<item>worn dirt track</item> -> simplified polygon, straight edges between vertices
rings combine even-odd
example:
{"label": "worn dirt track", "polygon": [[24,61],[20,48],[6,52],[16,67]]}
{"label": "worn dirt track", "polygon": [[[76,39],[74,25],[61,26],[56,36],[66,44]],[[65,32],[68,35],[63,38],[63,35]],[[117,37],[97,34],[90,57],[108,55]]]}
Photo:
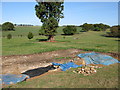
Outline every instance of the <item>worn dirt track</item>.
{"label": "worn dirt track", "polygon": [[[25,72],[25,71],[41,67],[43,67],[47,66],[51,64],[51,62],[57,62],[62,63],[67,61],[71,61],[69,60],[74,58],[75,56],[76,58],[76,55],[82,52],[83,54],[83,50],[77,49],[69,49],[67,50],[61,50],[49,52],[42,53],[38,54],[26,55],[8,56],[3,56],[2,59],[2,72],[3,74],[7,73],[18,74]],[[118,54],[112,53],[104,53],[102,54],[110,55],[118,59]],[[57,57],[72,57],[69,59],[54,59]],[[86,52],[85,50],[84,52]]]}

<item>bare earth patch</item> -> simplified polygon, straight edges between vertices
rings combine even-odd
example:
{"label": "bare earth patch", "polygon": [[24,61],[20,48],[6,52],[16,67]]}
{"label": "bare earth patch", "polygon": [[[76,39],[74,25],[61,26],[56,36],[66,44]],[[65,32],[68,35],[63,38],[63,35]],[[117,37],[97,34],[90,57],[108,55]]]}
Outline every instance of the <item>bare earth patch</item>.
{"label": "bare earth patch", "polygon": [[[89,51],[85,51],[78,49],[69,49],[67,50],[61,50],[49,52],[42,53],[38,54],[26,55],[10,56],[6,56],[2,57],[2,72],[3,74],[7,73],[18,74],[25,72],[25,71],[41,67],[43,67],[47,66],[51,64],[51,62],[63,63],[71,60],[75,58],[77,54],[87,52]],[[118,59],[118,54],[112,53],[102,53],[105,54],[110,55]],[[70,58],[66,58],[54,59],[58,57],[72,57]],[[80,64],[82,62],[80,61],[78,62],[75,63],[78,64],[76,63]]]}
{"label": "bare earth patch", "polygon": [[62,60],[60,59],[55,60],[54,58],[57,57],[66,57],[70,56],[71,57],[75,57],[78,52],[80,52],[80,50],[74,49],[69,49],[67,50],[61,50],[49,52],[41,53],[39,54],[27,55],[11,56],[6,56],[2,57],[2,72],[3,74],[8,73],[18,74],[31,69],[35,69],[35,68],[48,66],[48,65],[52,63],[50,62],[64,62],[67,60],[63,59]]}

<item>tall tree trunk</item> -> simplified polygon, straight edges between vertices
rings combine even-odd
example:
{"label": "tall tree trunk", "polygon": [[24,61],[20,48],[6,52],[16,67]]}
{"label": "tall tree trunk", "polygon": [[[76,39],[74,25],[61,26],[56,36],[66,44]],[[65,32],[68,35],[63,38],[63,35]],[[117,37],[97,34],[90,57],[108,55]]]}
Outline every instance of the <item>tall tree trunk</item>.
{"label": "tall tree trunk", "polygon": [[48,37],[48,41],[54,41],[54,36],[53,35],[49,35]]}

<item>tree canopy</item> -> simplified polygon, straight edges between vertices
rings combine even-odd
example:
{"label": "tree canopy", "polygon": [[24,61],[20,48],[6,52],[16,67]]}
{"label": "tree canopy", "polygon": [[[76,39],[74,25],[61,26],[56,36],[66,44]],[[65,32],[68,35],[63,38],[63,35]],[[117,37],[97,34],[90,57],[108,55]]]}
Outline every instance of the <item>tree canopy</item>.
{"label": "tree canopy", "polygon": [[63,27],[63,31],[65,35],[74,35],[77,31],[77,30],[76,26],[71,25],[67,25],[67,27],[66,25],[64,29]]}
{"label": "tree canopy", "polygon": [[109,35],[107,36],[114,37],[119,37],[120,39],[120,26],[118,25],[114,26],[113,25],[110,29],[110,32],[106,33]]}
{"label": "tree canopy", "polygon": [[2,24],[2,30],[5,31],[14,31],[14,27],[13,23],[9,22],[6,22]]}
{"label": "tree canopy", "polygon": [[58,24],[60,20],[60,19],[64,17],[63,14],[63,12],[62,12],[64,8],[63,3],[64,2],[39,2],[37,1],[38,4],[35,6],[36,16],[40,19],[43,24],[42,23],[41,31],[43,32],[44,29],[44,33],[41,34],[43,34],[47,36],[48,36],[48,40],[53,40],[53,37],[57,31],[55,30],[58,28]]}
{"label": "tree canopy", "polygon": [[28,39],[32,39],[33,37],[33,36],[32,32],[29,32],[28,35]]}
{"label": "tree canopy", "polygon": [[82,27],[83,31],[87,31],[95,29],[93,28],[95,27],[91,24],[84,23],[84,24],[79,27]]}
{"label": "tree canopy", "polygon": [[90,31],[88,30],[97,31],[104,31],[108,28],[110,28],[110,26],[105,24],[99,23],[101,24],[90,24],[85,23],[79,27],[82,27],[82,30],[85,31]]}
{"label": "tree canopy", "polygon": [[99,23],[101,24],[94,24],[94,28],[95,27],[94,31],[104,31],[108,28],[110,28],[110,26],[105,24]]}

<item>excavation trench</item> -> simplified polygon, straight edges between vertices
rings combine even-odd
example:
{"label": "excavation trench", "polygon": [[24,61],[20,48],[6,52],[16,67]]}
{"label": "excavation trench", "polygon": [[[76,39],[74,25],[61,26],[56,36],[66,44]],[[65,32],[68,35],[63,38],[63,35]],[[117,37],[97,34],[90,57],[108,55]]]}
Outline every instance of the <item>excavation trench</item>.
{"label": "excavation trench", "polygon": [[[78,57],[76,55],[81,53],[85,53],[87,52],[82,50],[76,49],[69,49],[67,50],[60,50],[56,51],[48,52],[37,54],[30,55],[26,55],[10,56],[6,56],[2,57],[2,74],[8,74],[6,73],[17,74],[22,74],[20,73],[28,75],[31,77],[33,77],[38,76],[47,72],[50,70],[56,69],[54,67],[50,66],[52,62],[61,63],[69,62],[69,61],[74,59]],[[112,53],[102,53],[104,54],[111,55],[111,56],[117,58],[118,60],[118,54]],[[81,64],[83,60],[82,59],[75,62],[75,63],[80,65]],[[89,52],[91,52],[90,50]]]}

